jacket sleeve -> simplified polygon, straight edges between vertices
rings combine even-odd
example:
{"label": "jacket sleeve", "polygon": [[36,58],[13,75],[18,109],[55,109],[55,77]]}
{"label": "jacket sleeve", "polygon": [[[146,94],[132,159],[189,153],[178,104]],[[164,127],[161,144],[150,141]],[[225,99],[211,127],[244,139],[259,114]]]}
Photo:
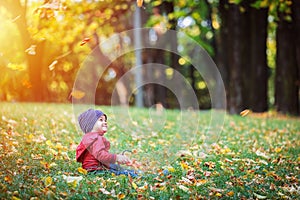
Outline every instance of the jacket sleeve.
{"label": "jacket sleeve", "polygon": [[106,164],[111,164],[116,162],[116,154],[112,154],[108,152],[106,145],[105,147],[105,142],[103,137],[99,136],[90,147],[89,150],[92,155],[100,162]]}

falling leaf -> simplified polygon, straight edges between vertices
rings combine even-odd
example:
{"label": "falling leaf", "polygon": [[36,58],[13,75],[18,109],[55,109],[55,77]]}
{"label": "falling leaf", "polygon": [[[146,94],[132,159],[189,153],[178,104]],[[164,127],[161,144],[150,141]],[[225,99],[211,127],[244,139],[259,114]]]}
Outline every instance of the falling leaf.
{"label": "falling leaf", "polygon": [[80,173],[85,175],[89,172],[81,167],[79,167],[78,170],[79,174]]}
{"label": "falling leaf", "polygon": [[17,16],[13,19],[10,21],[13,23],[18,20],[21,16],[22,15],[19,15]]}
{"label": "falling leaf", "polygon": [[84,97],[85,95],[86,94],[82,91],[78,90],[74,90],[71,92],[71,96],[72,96],[76,99],[80,99]]}
{"label": "falling leaf", "polygon": [[90,41],[90,38],[85,38],[81,41],[80,46],[86,45],[85,44]]}
{"label": "falling leaf", "polygon": [[44,181],[45,187],[49,187],[52,183],[53,179],[52,181],[52,177],[49,176],[45,178]]}
{"label": "falling leaf", "polygon": [[240,113],[241,116],[244,117],[248,115],[251,111],[248,109],[246,109],[241,112]]}
{"label": "falling leaf", "polygon": [[48,66],[50,67],[48,67],[50,71],[54,70],[55,66],[58,62],[59,61],[55,60]]}
{"label": "falling leaf", "polygon": [[142,7],[143,3],[143,0],[137,0],[137,5],[138,7]]}
{"label": "falling leaf", "polygon": [[30,55],[36,55],[36,45],[31,45],[30,47],[25,50],[25,52],[29,54]]}

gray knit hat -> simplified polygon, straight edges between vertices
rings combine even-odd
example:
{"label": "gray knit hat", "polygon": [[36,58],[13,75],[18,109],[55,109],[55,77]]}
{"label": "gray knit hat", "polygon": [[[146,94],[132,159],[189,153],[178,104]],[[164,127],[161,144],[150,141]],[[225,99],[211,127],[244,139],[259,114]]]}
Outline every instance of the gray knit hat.
{"label": "gray knit hat", "polygon": [[86,133],[91,132],[95,124],[99,118],[103,115],[104,115],[107,120],[107,117],[103,112],[99,110],[90,109],[86,111],[79,115],[78,120],[78,124],[79,122],[80,127],[84,133]]}

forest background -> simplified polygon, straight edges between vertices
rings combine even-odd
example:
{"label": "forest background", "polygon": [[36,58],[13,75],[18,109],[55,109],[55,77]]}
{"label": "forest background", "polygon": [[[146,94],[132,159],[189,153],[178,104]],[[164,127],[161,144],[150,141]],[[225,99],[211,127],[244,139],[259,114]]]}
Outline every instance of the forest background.
{"label": "forest background", "polygon": [[[169,29],[183,32],[196,41],[207,51],[216,64],[222,76],[226,91],[228,111],[233,114],[249,109],[255,112],[264,112],[271,109],[284,113],[299,115],[300,111],[299,91],[300,75],[300,2],[296,0],[176,0],[152,0],[138,1],[143,4],[137,6],[137,1],[125,0],[113,1],[83,0],[1,0],[0,5],[0,69],[1,73],[0,86],[0,101],[35,102],[70,102],[72,98],[80,98],[85,95],[83,91],[75,91],[73,87],[76,75],[87,55],[96,49],[100,59],[107,59],[101,42],[114,35],[134,28],[135,10],[140,9],[141,27],[148,27],[158,39],[165,36],[162,30]],[[165,51],[153,50],[142,52],[142,63],[154,62],[161,63],[170,67],[161,74],[165,79],[174,79],[172,69],[179,71],[191,85],[197,96],[200,109],[208,109],[212,108],[209,91],[203,78],[196,69],[183,58]],[[98,83],[95,103],[99,105],[111,105],[110,97],[119,78],[133,67],[132,62],[135,54],[129,54],[112,61],[109,67],[105,71]],[[165,87],[155,84],[150,84],[143,87],[143,106],[148,107],[158,103],[167,108],[178,108],[178,103],[175,96]],[[135,105],[135,95],[125,96],[131,105]],[[116,48],[124,45],[120,39]],[[130,91],[130,88],[123,87],[123,90]]]}

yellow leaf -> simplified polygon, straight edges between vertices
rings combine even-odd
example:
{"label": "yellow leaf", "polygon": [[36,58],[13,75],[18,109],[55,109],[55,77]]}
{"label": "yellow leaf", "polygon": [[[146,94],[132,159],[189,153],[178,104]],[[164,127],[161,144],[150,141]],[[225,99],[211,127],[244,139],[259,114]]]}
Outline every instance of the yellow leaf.
{"label": "yellow leaf", "polygon": [[121,193],[119,193],[117,197],[119,199],[123,199],[127,196],[125,194]]}
{"label": "yellow leaf", "polygon": [[132,181],[131,183],[133,188],[136,189],[137,189],[137,185]]}
{"label": "yellow leaf", "polygon": [[248,109],[246,109],[241,112],[240,113],[241,116],[243,117],[247,116],[250,112],[250,110]]}
{"label": "yellow leaf", "polygon": [[46,143],[48,146],[52,146],[53,145],[51,141],[49,140],[47,140]]}
{"label": "yellow leaf", "polygon": [[6,182],[11,183],[12,183],[12,177],[10,176],[5,176],[4,179]]}
{"label": "yellow leaf", "polygon": [[10,199],[15,200],[21,200],[21,199],[15,196],[11,196],[13,197]]}
{"label": "yellow leaf", "polygon": [[183,170],[184,169],[188,169],[189,167],[185,162],[181,162],[180,164]]}
{"label": "yellow leaf", "polygon": [[278,153],[280,153],[282,149],[282,148],[277,147],[276,149],[275,147],[275,152]]}
{"label": "yellow leaf", "polygon": [[52,183],[52,177],[48,176],[49,177],[46,177],[44,181],[45,187],[49,187]]}
{"label": "yellow leaf", "polygon": [[78,170],[78,172],[83,174],[86,175],[88,173],[87,170],[86,170],[81,167],[79,167]]}
{"label": "yellow leaf", "polygon": [[166,186],[163,186],[159,188],[161,191],[165,191],[166,190]]}
{"label": "yellow leaf", "polygon": [[222,196],[222,194],[218,192],[215,194],[215,196],[220,197]]}
{"label": "yellow leaf", "polygon": [[235,194],[233,193],[235,192],[231,191],[226,194],[231,197]]}
{"label": "yellow leaf", "polygon": [[171,172],[175,172],[175,169],[172,167],[168,167],[168,171]]}
{"label": "yellow leaf", "polygon": [[199,180],[197,180],[196,186],[197,186],[207,183],[207,180],[203,179]]}
{"label": "yellow leaf", "polygon": [[85,95],[86,94],[82,91],[78,90],[73,90],[71,94],[71,96],[72,96],[76,99],[80,99],[84,97]]}

